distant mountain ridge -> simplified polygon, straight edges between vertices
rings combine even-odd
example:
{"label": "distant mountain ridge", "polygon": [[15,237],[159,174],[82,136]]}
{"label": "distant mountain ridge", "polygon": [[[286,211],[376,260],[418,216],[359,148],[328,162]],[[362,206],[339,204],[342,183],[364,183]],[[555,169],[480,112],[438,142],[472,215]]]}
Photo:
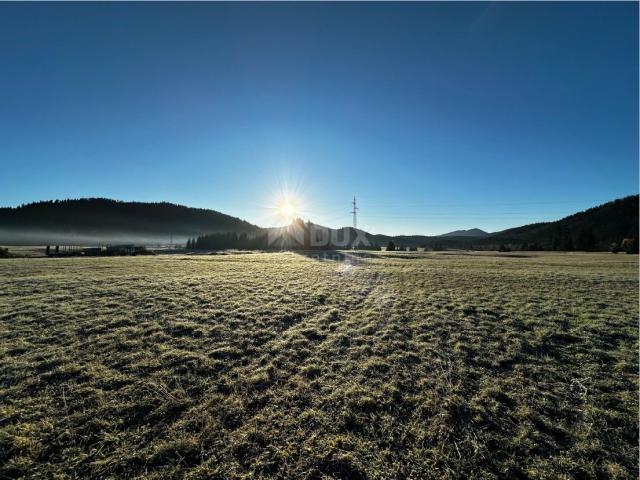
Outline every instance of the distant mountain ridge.
{"label": "distant mountain ridge", "polygon": [[436,237],[485,237],[491,234],[482,230],[478,228],[473,228],[466,230],[458,230],[439,235]]}

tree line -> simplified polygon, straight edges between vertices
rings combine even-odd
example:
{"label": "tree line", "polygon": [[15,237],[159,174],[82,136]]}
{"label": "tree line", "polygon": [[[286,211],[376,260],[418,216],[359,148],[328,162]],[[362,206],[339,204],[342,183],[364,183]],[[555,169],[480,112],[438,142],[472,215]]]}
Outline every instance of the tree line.
{"label": "tree line", "polygon": [[[185,246],[189,250],[223,250],[227,249],[248,250],[276,250],[285,249],[290,250],[331,249],[352,248],[353,244],[341,245],[334,245],[330,243],[318,247],[311,246],[304,241],[300,242],[295,241],[288,238],[284,235],[279,239],[270,238],[268,233],[262,233],[255,235],[249,235],[245,233],[226,232],[224,233],[214,233],[202,235],[188,239]],[[358,245],[357,248],[361,250],[381,250],[380,245],[375,243],[368,245]]]}
{"label": "tree line", "polygon": [[265,234],[250,236],[245,233],[225,232],[227,233],[215,233],[202,235],[197,237],[188,239],[185,247],[190,250],[223,250],[227,249],[250,250],[265,250],[269,248],[268,235]]}

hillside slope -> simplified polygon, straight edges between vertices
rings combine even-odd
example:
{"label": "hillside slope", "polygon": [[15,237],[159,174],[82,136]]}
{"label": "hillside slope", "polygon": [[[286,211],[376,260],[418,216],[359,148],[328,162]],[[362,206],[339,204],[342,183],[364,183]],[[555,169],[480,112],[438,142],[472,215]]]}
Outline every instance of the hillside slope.
{"label": "hillside slope", "polygon": [[64,242],[93,243],[127,241],[148,242],[168,242],[171,237],[176,242],[184,242],[186,238],[204,233],[221,232],[254,233],[260,228],[240,219],[212,210],[188,207],[164,202],[160,203],[126,202],[100,198],[37,202],[13,208],[0,208],[0,244],[28,244]]}
{"label": "hillside slope", "polygon": [[501,245],[506,245],[517,249],[522,248],[548,250],[607,250],[612,242],[620,243],[623,239],[638,236],[639,198],[637,194],[606,203],[552,222],[536,223],[489,234],[469,235],[464,230],[438,236],[406,235],[392,236],[367,234],[368,238],[374,243],[384,246],[391,240],[396,244],[404,247],[423,246],[436,249],[448,248],[457,249],[496,249]]}
{"label": "hillside slope", "polygon": [[634,195],[615,200],[569,216],[554,222],[531,224],[494,233],[479,243],[499,243],[512,244],[525,243],[536,244],[545,249],[556,249],[565,250],[567,244],[579,249],[585,249],[584,242],[593,242],[592,247],[587,249],[607,249],[612,242],[619,242],[623,239],[638,236],[639,199],[638,195]]}

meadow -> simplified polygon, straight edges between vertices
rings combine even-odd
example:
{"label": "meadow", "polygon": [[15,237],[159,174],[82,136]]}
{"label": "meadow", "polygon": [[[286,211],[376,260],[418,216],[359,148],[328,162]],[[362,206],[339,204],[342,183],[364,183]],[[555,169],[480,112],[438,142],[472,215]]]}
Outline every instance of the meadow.
{"label": "meadow", "polygon": [[345,479],[516,478],[638,478],[638,257],[634,255],[535,253],[499,254],[376,252],[365,258],[350,253],[341,261],[311,258],[293,253],[93,258],[29,258],[0,260],[0,478],[341,478]]}

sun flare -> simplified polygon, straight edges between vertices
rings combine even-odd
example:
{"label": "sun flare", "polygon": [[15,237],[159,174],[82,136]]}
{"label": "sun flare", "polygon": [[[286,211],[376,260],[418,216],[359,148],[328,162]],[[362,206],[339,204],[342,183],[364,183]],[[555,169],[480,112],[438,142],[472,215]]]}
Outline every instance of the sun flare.
{"label": "sun flare", "polygon": [[280,202],[278,206],[278,213],[281,218],[288,220],[292,220],[298,215],[298,210],[295,203],[287,199]]}

